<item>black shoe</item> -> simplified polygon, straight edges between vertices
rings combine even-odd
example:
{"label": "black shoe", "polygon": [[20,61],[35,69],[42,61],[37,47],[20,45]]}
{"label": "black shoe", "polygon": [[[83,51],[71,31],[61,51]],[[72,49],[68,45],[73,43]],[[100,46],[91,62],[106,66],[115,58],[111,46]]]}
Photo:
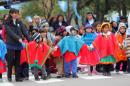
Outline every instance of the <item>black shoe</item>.
{"label": "black shoe", "polygon": [[103,76],[107,76],[107,73],[105,72],[104,71]]}
{"label": "black shoe", "polygon": [[107,76],[111,76],[111,73],[109,72],[108,71]]}
{"label": "black shoe", "polygon": [[8,81],[11,82],[12,82],[12,78],[8,78]]}
{"label": "black shoe", "polygon": [[24,80],[29,80],[29,78],[27,77],[25,77]]}
{"label": "black shoe", "polygon": [[47,79],[49,79],[53,76],[49,75],[48,74]]}
{"label": "black shoe", "polygon": [[35,80],[38,81],[40,80],[39,76],[35,75],[34,76]]}
{"label": "black shoe", "polygon": [[23,80],[21,77],[20,79],[16,79],[16,82],[22,82]]}
{"label": "black shoe", "polygon": [[62,78],[64,77],[60,75],[55,78]]}
{"label": "black shoe", "polygon": [[72,76],[68,75],[65,75],[66,78],[70,78]]}
{"label": "black shoe", "polygon": [[49,77],[45,76],[41,78],[44,80],[47,80],[48,78]]}
{"label": "black shoe", "polygon": [[40,79],[39,78],[35,78],[36,81],[40,81]]}
{"label": "black shoe", "polygon": [[71,77],[73,78],[78,78],[78,75],[74,75],[74,76]]}

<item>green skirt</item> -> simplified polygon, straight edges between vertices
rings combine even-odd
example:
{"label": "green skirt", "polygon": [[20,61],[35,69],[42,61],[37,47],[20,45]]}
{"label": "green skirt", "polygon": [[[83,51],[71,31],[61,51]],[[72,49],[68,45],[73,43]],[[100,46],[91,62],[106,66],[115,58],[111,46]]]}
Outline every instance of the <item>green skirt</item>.
{"label": "green skirt", "polygon": [[109,56],[107,56],[101,59],[100,62],[102,64],[112,64],[116,62],[116,59],[111,55]]}

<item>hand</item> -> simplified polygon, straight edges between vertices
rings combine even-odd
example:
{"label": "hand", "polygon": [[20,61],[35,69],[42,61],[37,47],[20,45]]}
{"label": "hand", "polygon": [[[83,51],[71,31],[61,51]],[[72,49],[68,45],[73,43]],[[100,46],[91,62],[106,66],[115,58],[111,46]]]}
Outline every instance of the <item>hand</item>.
{"label": "hand", "polygon": [[54,46],[56,47],[52,48],[52,50],[51,54],[53,55],[56,50],[57,52],[58,46]]}
{"label": "hand", "polygon": [[21,43],[23,48],[27,47],[25,46],[27,45],[23,42]]}
{"label": "hand", "polygon": [[124,46],[122,45],[121,44],[120,49],[124,49]]}
{"label": "hand", "polygon": [[21,38],[20,37],[19,41],[21,44],[23,42]]}

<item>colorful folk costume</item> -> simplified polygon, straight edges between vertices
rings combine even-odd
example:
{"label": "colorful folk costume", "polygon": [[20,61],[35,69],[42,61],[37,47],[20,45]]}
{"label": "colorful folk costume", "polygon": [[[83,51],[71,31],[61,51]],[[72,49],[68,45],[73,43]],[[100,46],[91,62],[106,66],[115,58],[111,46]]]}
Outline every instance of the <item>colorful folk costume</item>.
{"label": "colorful folk costume", "polygon": [[[64,61],[63,56],[59,56],[61,57],[56,58],[58,57],[54,58],[54,59],[56,63],[57,73],[58,74],[57,78],[61,78],[64,77]],[[56,46],[60,40],[64,37],[64,34],[66,31],[65,27],[60,27],[60,28],[56,30],[56,35],[55,42],[54,40],[53,46]]]}
{"label": "colorful folk costume", "polygon": [[39,37],[37,36],[38,38],[34,41],[30,42],[26,44],[26,46],[27,44],[26,49],[25,48],[22,52],[23,55],[25,55],[23,59],[21,59],[21,63],[24,62],[28,62],[30,67],[31,67],[32,73],[34,74],[35,80],[40,80],[39,77],[39,72],[42,74],[40,74],[42,78],[42,79],[46,79],[47,75],[45,65],[44,65],[46,61],[46,60],[49,56],[50,52],[51,54],[52,49],[53,48],[51,48],[45,43],[38,41],[41,39],[39,38],[41,36],[39,34]]}
{"label": "colorful folk costume", "polygon": [[[91,70],[96,68],[91,68],[93,67],[97,67],[96,66],[99,62],[99,60],[100,58],[96,49],[91,49],[93,50],[89,50],[86,56],[87,57],[81,57],[80,62],[80,64],[84,65],[88,65],[90,69],[89,68],[89,72],[90,70],[89,75],[93,73],[91,72],[96,73],[96,70]],[[88,47],[91,47],[93,42],[97,36],[96,33],[91,32],[87,32],[82,36],[81,40],[82,39]],[[94,28],[90,27],[86,27],[86,29],[91,29],[91,30]],[[90,66],[91,66],[91,67],[90,67]]]}
{"label": "colorful folk costume", "polygon": [[[71,73],[71,68],[72,70],[72,76],[73,78],[77,78],[78,77],[77,74],[77,57],[82,54],[82,55],[86,53],[86,51],[83,51],[88,47],[86,46],[85,46],[84,42],[76,37],[76,34],[74,34],[72,33],[72,34],[68,36],[67,36],[60,40],[60,41],[57,45],[58,49],[57,47],[56,51],[54,51],[54,55],[55,57],[64,56],[64,67],[65,77],[68,78],[69,78]],[[70,31],[72,32],[76,30],[72,27],[73,28],[70,28],[74,30]]]}
{"label": "colorful folk costume", "polygon": [[[88,57],[82,57],[80,60],[80,64],[83,64],[90,65],[94,66],[99,63],[99,59],[98,52],[95,50],[89,51],[89,54],[86,56]],[[91,46],[92,42],[93,42],[97,35],[94,33],[85,33],[82,37],[82,39],[85,43],[87,46]]]}
{"label": "colorful folk costume", "polygon": [[121,70],[120,69],[122,63],[122,71],[125,73],[127,69],[127,64],[126,51],[124,47],[124,43],[126,36],[126,27],[125,23],[120,23],[118,29],[118,30],[116,34],[116,38],[119,46],[118,52],[116,54],[117,61],[116,66],[116,71],[117,73]]}
{"label": "colorful folk costume", "polygon": [[103,68],[104,72],[103,70],[103,75],[108,76],[112,74],[110,74],[111,68],[110,69],[111,65],[112,64],[116,62],[115,55],[115,53],[114,53],[116,50],[117,42],[115,36],[116,35],[114,35],[110,32],[111,28],[109,23],[105,22],[106,23],[103,23],[101,27],[102,33],[100,35],[99,34],[95,40],[94,39],[93,45],[97,50],[101,59],[100,60],[100,64],[103,64]]}
{"label": "colorful folk costume", "polygon": [[2,79],[2,72],[3,74],[6,70],[5,60],[5,56],[7,52],[6,46],[4,42],[0,39],[0,79]]}

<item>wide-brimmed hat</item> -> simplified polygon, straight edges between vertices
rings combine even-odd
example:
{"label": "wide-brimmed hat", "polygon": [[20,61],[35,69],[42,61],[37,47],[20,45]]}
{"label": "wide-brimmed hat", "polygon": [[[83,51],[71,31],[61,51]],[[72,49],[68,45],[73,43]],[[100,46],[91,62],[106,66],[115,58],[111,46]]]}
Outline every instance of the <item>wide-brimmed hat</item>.
{"label": "wide-brimmed hat", "polygon": [[109,25],[108,26],[111,32],[112,30],[112,28],[109,22],[103,22],[101,26],[101,31],[102,31],[105,25]]}

